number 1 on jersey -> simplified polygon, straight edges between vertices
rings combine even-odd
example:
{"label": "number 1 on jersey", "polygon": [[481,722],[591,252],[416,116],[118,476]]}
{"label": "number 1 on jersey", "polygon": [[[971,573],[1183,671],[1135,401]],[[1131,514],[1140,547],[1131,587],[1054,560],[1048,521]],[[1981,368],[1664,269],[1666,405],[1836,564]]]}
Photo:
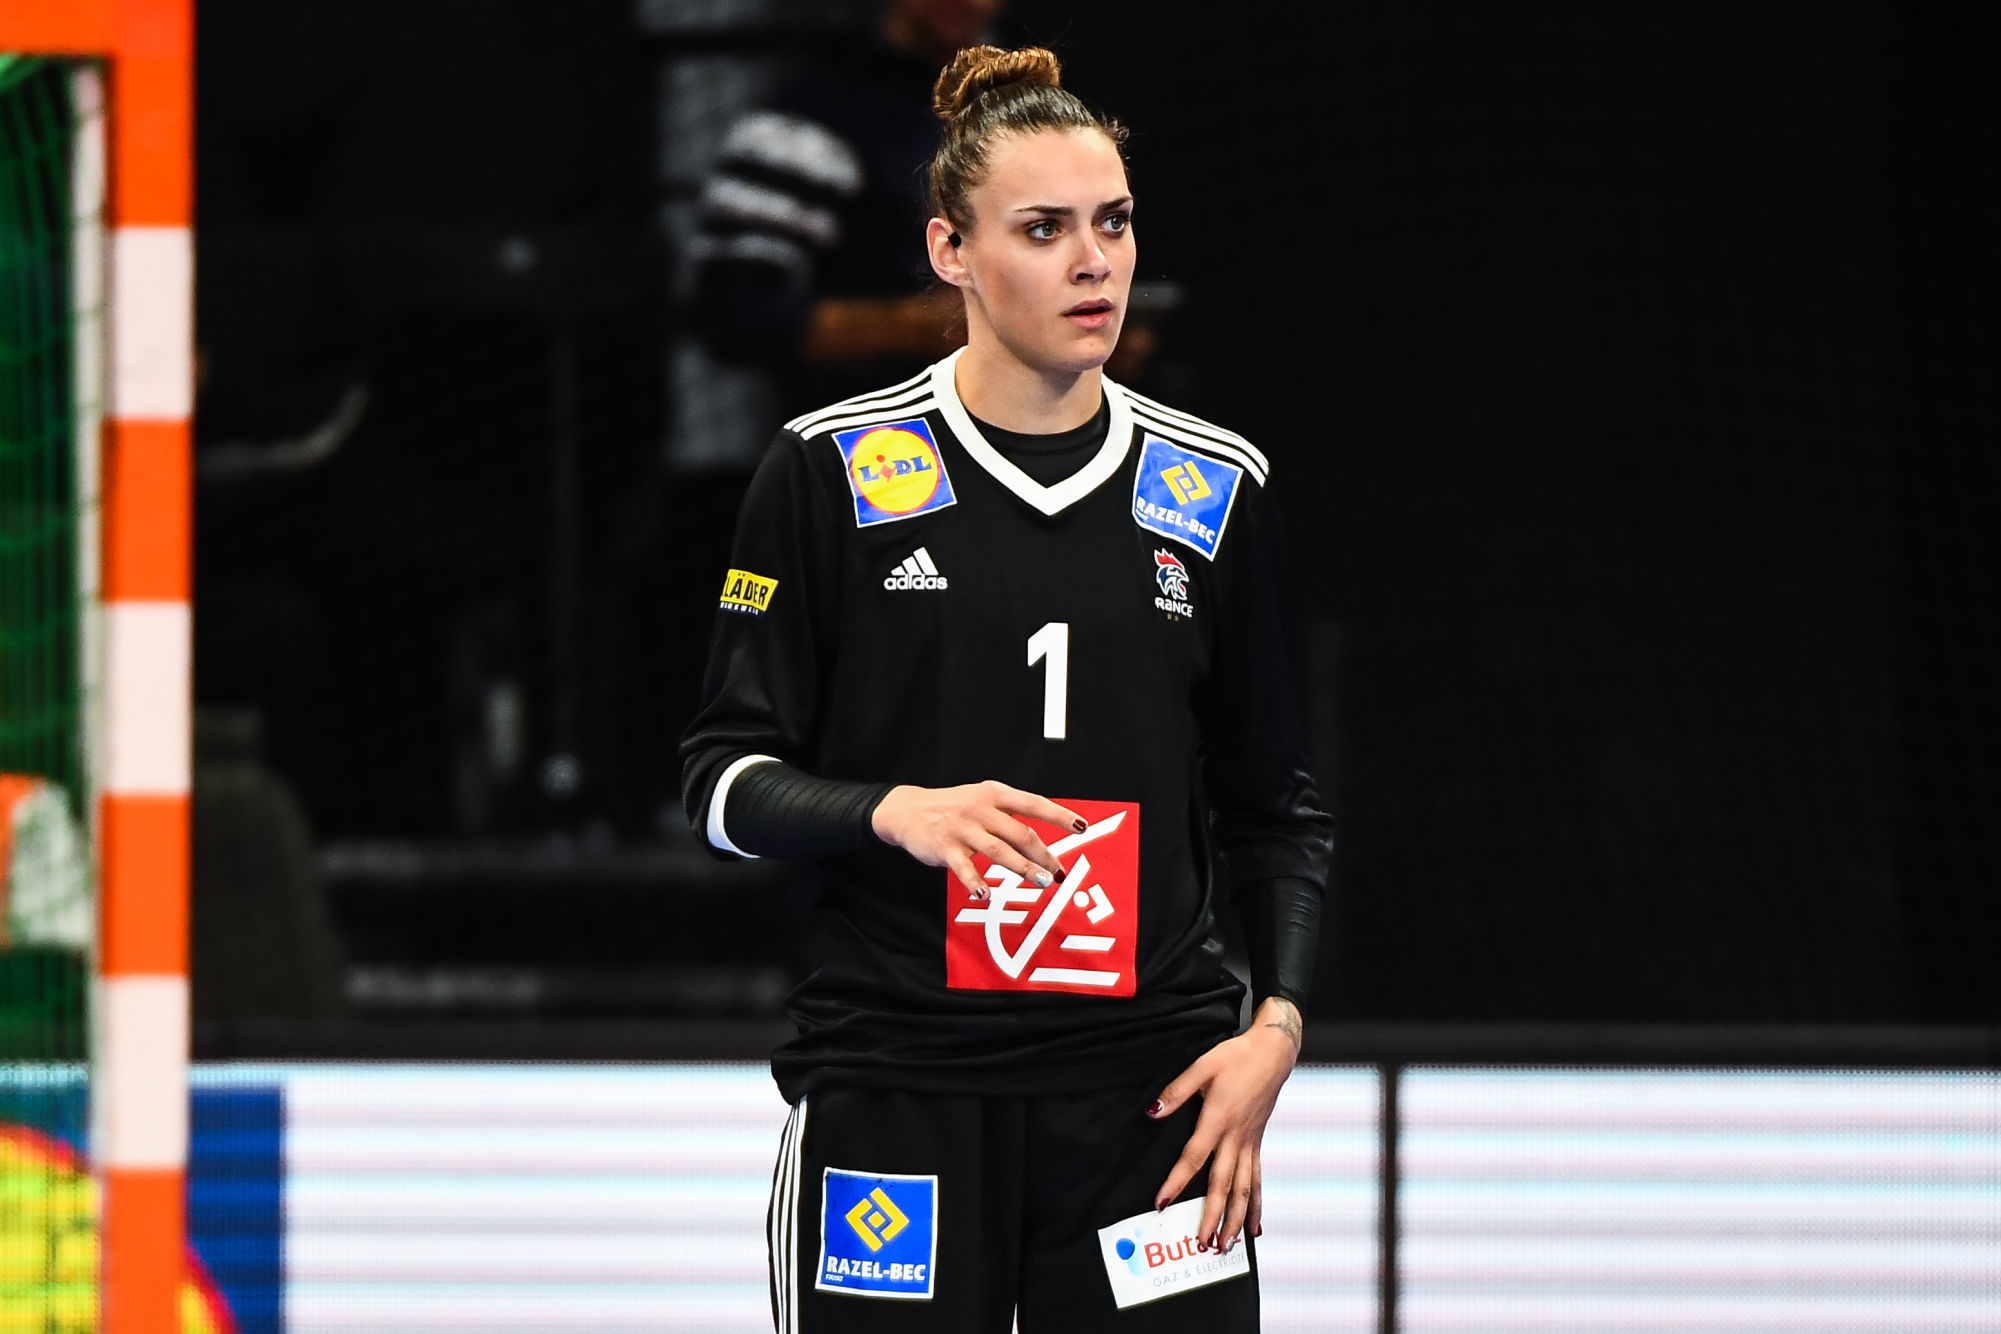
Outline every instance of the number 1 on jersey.
{"label": "number 1 on jersey", "polygon": [[1047,658],[1043,707],[1043,734],[1046,739],[1065,739],[1067,730],[1067,686],[1070,626],[1065,622],[1049,622],[1028,638],[1027,665],[1032,667]]}

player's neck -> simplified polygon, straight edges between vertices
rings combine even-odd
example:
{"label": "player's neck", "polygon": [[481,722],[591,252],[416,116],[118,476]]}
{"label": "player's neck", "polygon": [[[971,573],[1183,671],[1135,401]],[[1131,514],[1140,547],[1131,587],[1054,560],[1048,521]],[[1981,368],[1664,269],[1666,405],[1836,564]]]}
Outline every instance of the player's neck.
{"label": "player's neck", "polygon": [[1054,434],[1076,429],[1095,417],[1103,400],[1102,369],[1095,367],[1080,371],[1052,371],[1029,366],[1003,351],[982,347],[976,338],[957,362],[954,386],[963,405],[972,416],[1008,431],[1024,434]]}

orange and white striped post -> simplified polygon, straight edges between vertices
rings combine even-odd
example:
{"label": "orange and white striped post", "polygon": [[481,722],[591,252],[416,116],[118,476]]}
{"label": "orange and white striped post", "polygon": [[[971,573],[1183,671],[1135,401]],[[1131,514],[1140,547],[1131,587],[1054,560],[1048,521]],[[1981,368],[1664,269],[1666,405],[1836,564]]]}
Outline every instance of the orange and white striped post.
{"label": "orange and white striped post", "polygon": [[191,666],[191,432],[193,345],[192,0],[9,0],[0,6],[0,50],[102,59],[108,71],[108,253],[105,258],[107,406],[101,453],[103,644],[99,778],[100,880],[99,973],[94,999],[93,1158],[101,1185],[101,1329],[108,1334],[156,1334],[177,1329],[184,1261],[189,1047],[188,935]]}

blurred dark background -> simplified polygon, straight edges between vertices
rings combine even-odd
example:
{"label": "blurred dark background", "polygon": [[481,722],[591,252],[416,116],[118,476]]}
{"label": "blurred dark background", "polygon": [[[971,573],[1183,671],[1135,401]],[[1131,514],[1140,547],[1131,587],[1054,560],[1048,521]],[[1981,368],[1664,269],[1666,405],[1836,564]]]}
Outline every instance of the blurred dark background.
{"label": "blurred dark background", "polygon": [[[2001,1022],[1996,668],[2000,663],[2001,112],[1972,5],[1695,9],[1666,5],[1149,7],[1015,2],[996,35],[1055,47],[1071,87],[1129,122],[1143,274],[1184,291],[1140,386],[1249,435],[1275,459],[1290,525],[1300,661],[1324,783],[1342,828],[1316,1020],[1980,1025]],[[739,471],[690,463],[688,215],[722,132],[799,62],[834,60],[874,7],[785,0],[359,0],[336,9],[207,0],[199,7],[196,1008],[209,1054],[340,1043],[446,1049],[479,1024],[590,1025],[605,1050],[655,1041],[670,1019],[741,1022],[761,1042],[787,983],[787,927],[805,890],[780,867],[714,863],[684,829],[672,747],[693,700]]]}

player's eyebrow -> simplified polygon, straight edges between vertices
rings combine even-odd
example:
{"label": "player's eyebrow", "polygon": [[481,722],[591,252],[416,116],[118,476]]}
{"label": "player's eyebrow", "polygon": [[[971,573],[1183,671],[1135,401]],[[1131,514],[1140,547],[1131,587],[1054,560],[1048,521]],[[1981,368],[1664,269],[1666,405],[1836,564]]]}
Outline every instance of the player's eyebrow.
{"label": "player's eyebrow", "polygon": [[[1076,210],[1072,207],[1047,204],[1032,204],[1018,207],[1015,212],[1055,218],[1067,219],[1075,216]],[[1095,214],[1099,215],[1132,206],[1132,196],[1126,195],[1097,206]]]}

